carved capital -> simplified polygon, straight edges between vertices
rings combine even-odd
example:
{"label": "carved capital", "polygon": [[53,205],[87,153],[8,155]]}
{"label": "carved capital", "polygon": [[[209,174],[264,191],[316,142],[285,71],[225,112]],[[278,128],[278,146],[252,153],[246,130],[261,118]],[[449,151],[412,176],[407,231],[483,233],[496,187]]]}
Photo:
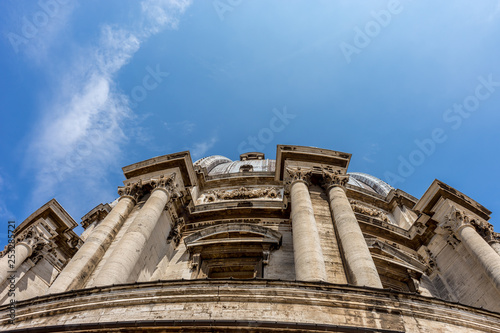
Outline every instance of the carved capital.
{"label": "carved capital", "polygon": [[155,190],[162,190],[166,192],[168,194],[174,197],[180,196],[177,190],[177,185],[175,182],[176,173],[172,173],[171,175],[165,176],[163,175],[156,179],[152,179],[150,183],[153,188],[153,192]]}
{"label": "carved capital", "polygon": [[443,222],[439,226],[444,229],[452,233],[457,233],[465,227],[469,227],[474,228],[472,221],[475,220],[464,212],[454,207],[453,207],[450,213],[446,215]]}
{"label": "carved capital", "polygon": [[296,182],[303,182],[307,184],[308,185],[310,185],[310,180],[312,172],[313,171],[309,168],[293,167],[288,167],[286,168],[285,179],[285,193],[289,193],[291,186]]}
{"label": "carved capital", "polygon": [[49,243],[50,239],[46,238],[54,235],[47,236],[45,235],[37,229],[36,225],[30,228],[21,234],[16,238],[16,243],[24,243],[31,247],[32,249],[38,246],[42,245],[42,246],[48,243]]}
{"label": "carved capital", "polygon": [[132,199],[136,202],[138,201],[143,194],[143,192],[142,181],[138,180],[140,181],[133,183],[128,183],[124,186],[118,188],[118,194],[122,197],[128,197]]}
{"label": "carved capital", "polygon": [[341,170],[332,171],[330,170],[324,169],[322,170],[323,178],[323,185],[326,190],[330,189],[332,187],[338,186],[344,188],[345,188],[349,180],[349,175],[344,174],[343,175]]}
{"label": "carved capital", "polygon": [[488,242],[494,242],[495,240],[495,234],[493,226],[489,223],[483,220],[475,219],[471,219],[470,221],[471,225],[475,228],[479,235]]}
{"label": "carved capital", "polygon": [[494,244],[495,243],[500,244],[500,233],[492,232],[491,236],[485,240],[490,244]]}

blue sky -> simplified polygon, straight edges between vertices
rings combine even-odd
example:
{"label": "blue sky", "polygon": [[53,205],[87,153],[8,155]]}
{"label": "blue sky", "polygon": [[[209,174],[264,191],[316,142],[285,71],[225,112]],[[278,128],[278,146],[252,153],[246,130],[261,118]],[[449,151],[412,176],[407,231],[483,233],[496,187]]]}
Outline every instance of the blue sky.
{"label": "blue sky", "polygon": [[307,145],[353,153],[349,170],[370,173],[419,198],[437,177],[494,211],[490,222],[500,231],[500,179],[496,176],[499,162],[500,88],[500,2],[496,0],[439,2],[400,0],[381,1],[241,0],[199,1],[177,0],[107,1],[45,0],[35,1],[5,0],[0,3],[0,138],[0,244],[6,244],[7,220],[15,219],[18,224],[51,198],[56,198],[77,221],[98,203],[113,201],[124,178],[120,167],[152,157],[190,149],[194,159],[217,153],[235,159],[246,150],[259,150],[274,159],[277,144]]}

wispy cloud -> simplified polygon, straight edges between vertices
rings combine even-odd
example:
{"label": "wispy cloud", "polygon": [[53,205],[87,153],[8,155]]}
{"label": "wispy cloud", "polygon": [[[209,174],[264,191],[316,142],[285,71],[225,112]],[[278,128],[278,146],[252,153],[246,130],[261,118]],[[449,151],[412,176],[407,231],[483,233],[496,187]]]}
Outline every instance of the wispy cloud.
{"label": "wispy cloud", "polygon": [[216,137],[215,135],[205,141],[201,142],[195,143],[192,148],[189,149],[191,153],[193,160],[196,160],[205,156],[205,155],[215,144],[218,140],[217,135]]}
{"label": "wispy cloud", "polygon": [[83,192],[86,198],[91,198],[96,195],[102,198],[103,188],[106,184],[105,176],[110,167],[115,167],[121,156],[121,147],[128,139],[123,130],[125,120],[134,116],[130,106],[129,98],[116,88],[115,75],[133,56],[147,38],[165,28],[176,28],[180,16],[191,3],[186,0],[146,0],[141,2],[141,12],[136,21],[127,26],[103,25],[99,37],[94,46],[82,49],[70,64],[70,68],[60,68],[62,85],[55,90],[61,95],[46,107],[39,131],[34,135],[27,156],[27,164],[34,167],[35,183],[32,205],[41,205],[53,195],[65,197],[71,191]]}

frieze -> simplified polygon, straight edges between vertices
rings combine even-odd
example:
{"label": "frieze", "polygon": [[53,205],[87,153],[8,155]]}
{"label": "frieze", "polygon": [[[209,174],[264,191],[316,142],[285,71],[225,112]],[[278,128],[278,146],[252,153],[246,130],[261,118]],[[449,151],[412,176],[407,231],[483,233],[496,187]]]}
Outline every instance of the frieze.
{"label": "frieze", "polygon": [[202,203],[209,203],[221,200],[231,200],[254,199],[268,199],[272,200],[277,199],[281,199],[282,197],[281,189],[276,187],[254,188],[241,187],[233,190],[212,190],[205,193],[202,199]]}
{"label": "frieze", "polygon": [[383,212],[377,209],[371,208],[367,206],[359,204],[358,202],[353,200],[349,200],[349,202],[354,212],[374,217],[387,223],[391,223],[386,213]]}

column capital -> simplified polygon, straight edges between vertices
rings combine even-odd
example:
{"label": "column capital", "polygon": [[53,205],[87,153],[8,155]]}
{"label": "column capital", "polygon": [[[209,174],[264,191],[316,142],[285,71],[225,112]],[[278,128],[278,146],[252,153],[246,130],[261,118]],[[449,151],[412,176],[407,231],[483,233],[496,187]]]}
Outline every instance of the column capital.
{"label": "column capital", "polygon": [[323,184],[324,188],[328,191],[330,188],[335,187],[340,187],[344,189],[345,191],[345,188],[349,180],[349,175],[345,174],[342,174],[342,170],[336,170],[334,171],[323,168],[322,172],[323,178]]}
{"label": "column capital", "polygon": [[473,217],[469,215],[465,212],[453,206],[451,210],[446,216],[445,214],[444,221],[438,226],[452,233],[457,234],[463,229],[467,227],[471,227],[471,228],[475,229],[472,221],[476,221]]}
{"label": "column capital", "polygon": [[150,183],[153,189],[152,192],[156,190],[161,190],[168,194],[169,196],[173,196],[176,197],[179,195],[177,189],[178,185],[175,182],[176,174],[174,171],[174,173],[167,175],[169,176],[162,175],[158,178],[154,179],[151,179]]}
{"label": "column capital", "polygon": [[16,245],[21,245],[26,247],[28,251],[28,259],[30,256],[33,262],[34,263],[38,262],[43,256],[44,251],[50,248],[55,246],[53,239],[53,235],[46,235],[37,228],[36,224],[21,234],[16,238]]}
{"label": "column capital", "polygon": [[127,197],[131,199],[136,203],[142,195],[143,193],[143,185],[141,180],[139,180],[139,181],[131,183],[131,182],[127,183],[125,186],[121,187],[118,188],[118,194],[120,195],[120,199],[123,198]]}
{"label": "column capital", "polygon": [[500,233],[493,232],[491,236],[485,240],[491,245],[492,244],[500,244]]}
{"label": "column capital", "polygon": [[302,182],[306,184],[308,187],[310,184],[310,180],[312,172],[312,169],[308,168],[296,167],[288,167],[286,168],[285,179],[285,193],[289,193],[291,187],[294,183],[298,182]]}

